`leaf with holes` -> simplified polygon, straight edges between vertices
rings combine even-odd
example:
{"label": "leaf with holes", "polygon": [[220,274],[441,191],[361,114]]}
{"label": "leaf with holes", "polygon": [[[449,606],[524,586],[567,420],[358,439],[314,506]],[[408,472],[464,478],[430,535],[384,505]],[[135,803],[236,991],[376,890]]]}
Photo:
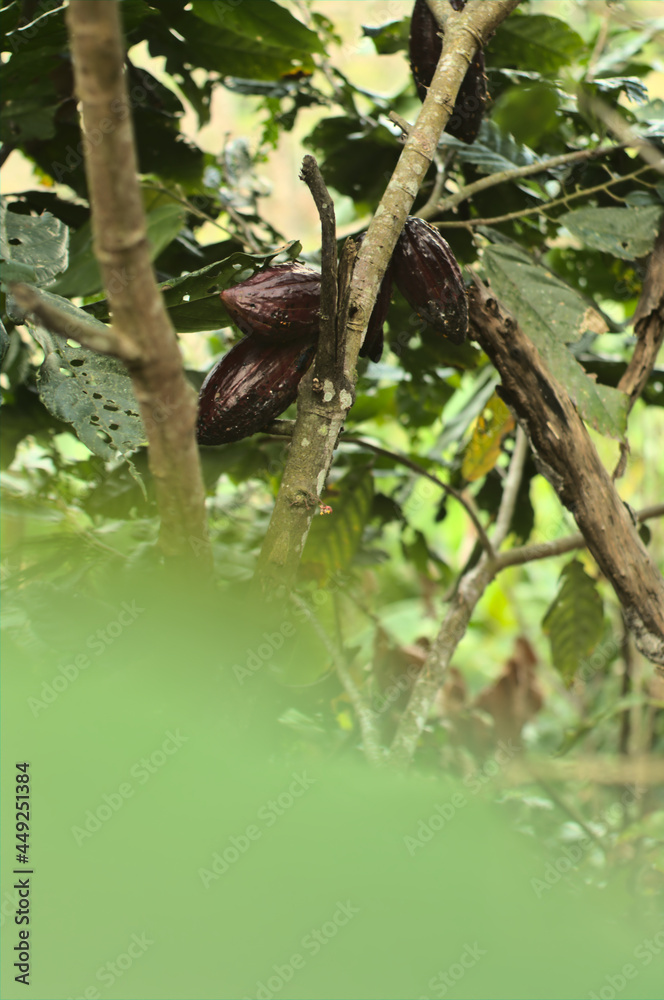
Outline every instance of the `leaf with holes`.
{"label": "leaf with holes", "polygon": [[576,210],[560,216],[557,221],[582,242],[585,247],[606,252],[616,257],[629,260],[645,256],[650,253],[653,247],[664,208],[660,205],[627,207],[589,208]]}
{"label": "leaf with holes", "polygon": [[553,663],[568,687],[572,683],[581,661],[590,654],[602,636],[604,621],[602,600],[594,580],[586,574],[580,561],[575,559],[568,563],[561,573],[559,590],[542,621],[543,631],[549,638]]}
{"label": "leaf with holes", "polygon": [[[44,348],[45,358],[38,374],[37,388],[43,403],[54,417],[72,424],[80,440],[95,454],[107,460],[120,456],[125,457],[145,443],[146,439],[129,375],[123,365],[114,359],[96,353],[77,345],[71,346],[30,322],[29,326],[36,340]],[[42,297],[49,300],[61,310],[88,323],[106,329],[103,325],[65,299],[42,291]]]}
{"label": "leaf with holes", "polygon": [[[0,256],[3,262],[3,281],[25,281],[40,286],[47,284],[57,274],[65,270],[68,264],[69,229],[65,224],[48,212],[36,217],[8,211],[6,202],[3,198],[0,202]],[[17,307],[8,302],[8,311],[16,322],[22,321],[22,311],[16,312]]]}

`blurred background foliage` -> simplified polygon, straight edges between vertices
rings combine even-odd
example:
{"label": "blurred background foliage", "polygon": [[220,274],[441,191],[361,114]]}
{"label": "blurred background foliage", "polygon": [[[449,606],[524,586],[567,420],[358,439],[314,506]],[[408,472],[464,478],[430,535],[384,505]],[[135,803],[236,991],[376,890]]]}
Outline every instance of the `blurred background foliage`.
{"label": "blurred background foliage", "polygon": [[[410,3],[231,2],[123,0],[127,69],[153,258],[193,386],[238,337],[220,303],[219,291],[270,261],[297,257],[319,265],[316,214],[297,175],[302,150],[314,152],[336,200],[340,238],[364,230],[400,154],[399,130],[387,118],[390,109],[412,122],[420,106],[406,61]],[[223,654],[239,705],[268,690],[261,717],[283,754],[357,754],[358,722],[334,670],[330,648],[340,649],[382,720],[389,740],[460,574],[479,557],[474,528],[462,506],[400,459],[404,457],[472,498],[487,526],[496,518],[515,430],[495,390],[499,378],[477,346],[442,343],[395,291],[387,323],[388,349],[379,363],[360,360],[357,401],[349,414],[324,497],[333,514],[315,518],[302,563],[300,594],[314,616],[302,612],[281,644],[270,640],[284,625],[261,606],[241,622]],[[630,643],[616,598],[584,551],[508,569],[485,591],[419,748],[419,767],[468,777],[495,754],[499,740],[515,740],[536,758],[578,762],[563,792],[546,776],[489,786],[523,836],[553,844],[591,835],[602,845],[580,859],[581,878],[600,886],[615,861],[646,896],[661,890],[664,877],[664,805],[651,785],[626,808],[610,811],[624,782],[587,776],[583,762],[602,754],[612,762],[661,752],[664,741],[664,684]],[[29,325],[3,290],[2,444],[3,622],[8,643],[26,662],[37,687],[53,673],[43,660],[48,649],[69,656],[72,607],[88,620],[109,620],[108,581],[119,588],[138,571],[159,579],[156,512],[139,419],[123,369]],[[547,281],[556,285],[577,325],[559,333],[553,371],[593,387],[585,417],[607,468],[617,464],[624,412],[612,394],[635,345],[631,322],[664,203],[664,179],[629,147],[558,166],[487,189],[431,220],[439,223],[463,268],[477,267],[509,302],[509,280],[523,266],[516,290],[532,306]],[[663,4],[567,1],[523,4],[498,30],[486,49],[490,104],[476,144],[467,147],[446,135],[412,212],[491,174],[611,141],[593,98],[598,97],[661,151],[664,141]],[[28,280],[102,322],[109,319],[92,248],[84,168],[62,6],[57,0],[12,1],[0,10],[3,38],[1,135],[4,176],[0,239],[6,277]],[[235,444],[201,449],[220,603],[242,608],[280,480],[287,447],[278,437],[258,435]],[[629,459],[620,494],[637,511],[663,496],[664,365],[659,364],[628,420]],[[559,539],[576,529],[530,458],[510,528],[513,545]],[[531,336],[554,337],[561,303],[539,305]],[[654,560],[664,562],[663,525],[655,520],[642,529]],[[615,241],[622,223],[631,242]]]}

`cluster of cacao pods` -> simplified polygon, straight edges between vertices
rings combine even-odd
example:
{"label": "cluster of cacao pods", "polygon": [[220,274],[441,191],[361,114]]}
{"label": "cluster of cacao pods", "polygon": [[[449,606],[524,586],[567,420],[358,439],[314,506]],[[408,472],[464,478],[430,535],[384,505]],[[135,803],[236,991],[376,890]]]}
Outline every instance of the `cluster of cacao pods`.
{"label": "cluster of cacao pods", "polygon": [[221,298],[231,318],[246,336],[227,353],[208,374],[200,390],[197,429],[197,439],[202,445],[214,445],[236,441],[262,430],[295,400],[299,383],[313,360],[318,332],[320,299],[320,274],[298,263],[289,263],[269,268],[236,285],[221,292]]}
{"label": "cluster of cacao pods", "polygon": [[[444,130],[466,144],[472,144],[477,137],[487,103],[487,83],[483,50],[479,46],[459,89],[453,111]],[[442,50],[441,30],[425,0],[416,0],[411,19],[409,50],[411,68],[418,95],[423,102],[433,78]],[[451,6],[458,11],[465,7],[465,0],[450,0]]]}
{"label": "cluster of cacao pods", "polygon": [[[319,326],[321,275],[302,264],[290,263],[268,268],[220,293],[228,314],[246,336],[227,353],[209,373],[200,389],[197,431],[198,442],[207,446],[235,441],[264,429],[295,400],[300,380],[310,366],[315,353]],[[383,327],[389,308],[393,279],[412,308],[438,332],[459,345],[464,340],[468,329],[467,299],[461,272],[450,247],[438,231],[419,218],[409,217],[399,238],[372,312],[360,354],[377,362],[383,353]]]}

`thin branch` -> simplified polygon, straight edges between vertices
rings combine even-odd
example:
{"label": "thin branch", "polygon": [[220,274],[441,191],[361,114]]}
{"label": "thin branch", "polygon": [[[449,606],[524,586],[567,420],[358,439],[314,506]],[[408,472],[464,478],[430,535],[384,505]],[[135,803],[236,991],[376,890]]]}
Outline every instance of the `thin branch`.
{"label": "thin branch", "polygon": [[592,113],[596,115],[625,147],[635,148],[646,163],[660,173],[664,173],[664,157],[659,149],[644,137],[639,135],[625,120],[620,114],[599,98],[593,95],[587,95],[585,99]]}
{"label": "thin branch", "polygon": [[422,466],[401,453],[395,452],[376,445],[365,438],[344,435],[340,440],[341,444],[350,443],[357,444],[370,450],[379,455],[389,458],[434,483],[446,493],[456,499],[465,509],[475,528],[483,548],[492,558],[495,554],[493,546],[470,500],[461,493],[441,480]]}
{"label": "thin branch", "polygon": [[589,757],[577,757],[573,759],[537,758],[524,759],[516,757],[507,764],[505,770],[505,781],[514,784],[521,784],[533,779],[567,783],[575,781],[596,783],[602,785],[628,785],[636,787],[664,785],[664,760],[654,755],[631,756],[625,757],[600,755]]}
{"label": "thin branch", "polygon": [[628,394],[630,409],[642,393],[655,365],[659,351],[664,341],[664,213],[654,247],[649,259],[647,271],[638,305],[634,317],[634,327],[637,338],[637,343],[632,357],[618,384],[618,389]]}
{"label": "thin branch", "polygon": [[606,191],[610,187],[634,178],[652,168],[646,165],[629,174],[618,177],[596,186],[578,191],[540,205],[490,218],[472,219],[465,221],[440,221],[435,223],[437,228],[473,228],[481,225],[488,226],[529,216],[535,214],[545,214],[552,208],[567,204],[571,201],[591,195],[600,191]]}
{"label": "thin branch", "polygon": [[[520,565],[539,560],[558,556],[582,548],[586,547],[586,541],[581,532],[577,532],[564,538],[515,548],[510,550],[498,553],[495,558],[495,572],[497,573],[510,566]],[[640,523],[644,523],[649,520],[664,516],[664,503],[644,508],[634,514],[636,520]]]}
{"label": "thin branch", "polygon": [[430,219],[439,214],[446,212],[471,198],[476,194],[507,181],[538,174],[562,165],[579,161],[596,158],[624,148],[623,143],[609,146],[563,154],[520,167],[506,170],[491,174],[461,188],[458,192],[451,194],[440,201],[432,199],[417,212],[422,218]]}
{"label": "thin branch", "polygon": [[474,609],[493,577],[493,560],[484,552],[476,566],[467,572],[460,580],[456,594],[445,615],[437,635],[429,651],[426,661],[415,682],[407,705],[402,715],[388,755],[389,764],[400,769],[408,767],[414,757],[420,737],[427,723],[433,702],[444,681],[453,654],[466,632]]}
{"label": "thin branch", "polygon": [[512,519],[519,489],[521,484],[524,466],[530,449],[529,441],[525,432],[521,426],[517,424],[517,429],[514,449],[505,480],[492,541],[495,548],[500,548],[508,533]]}
{"label": "thin branch", "polygon": [[321,221],[321,286],[320,329],[314,369],[314,377],[322,391],[326,381],[335,379],[342,362],[339,353],[336,330],[337,294],[337,262],[336,225],[334,203],[328,191],[315,158],[309,154],[304,157],[300,177],[308,186],[316,206]]}
{"label": "thin branch", "polygon": [[10,289],[17,303],[26,313],[31,315],[48,331],[66,339],[72,338],[88,349],[102,354],[114,356],[127,363],[138,361],[141,357],[140,349],[136,343],[112,327],[104,328],[85,321],[59,308],[51,302],[47,301],[35,288],[22,283],[10,283]]}
{"label": "thin branch", "polygon": [[404,136],[408,136],[412,130],[413,126],[404,118],[394,111],[390,111],[388,116],[390,120],[400,128]]}
{"label": "thin branch", "polygon": [[607,852],[607,846],[600,837],[585,820],[581,813],[564,798],[558,792],[544,776],[532,774],[535,779],[553,802],[565,813],[583,830],[587,837],[593,841],[606,855]]}
{"label": "thin branch", "polygon": [[380,738],[375,714],[354,681],[349,671],[345,654],[337,645],[314,613],[294,591],[290,596],[290,600],[305,613],[314,629],[323,643],[334,664],[338,675],[355,711],[362,735],[364,752],[370,762],[376,764],[384,762],[385,751],[380,742]]}
{"label": "thin branch", "polygon": [[197,411],[196,396],[185,377],[177,339],[157,283],[150,259],[145,214],[139,180],[130,104],[124,67],[124,48],[119,3],[92,0],[71,0],[65,13],[81,117],[95,256],[99,264],[115,329],[135,343],[138,357],[127,364],[149,444],[148,455],[161,517],[160,542],[164,554],[206,576],[212,569],[212,556],[208,538],[205,493],[195,435]]}

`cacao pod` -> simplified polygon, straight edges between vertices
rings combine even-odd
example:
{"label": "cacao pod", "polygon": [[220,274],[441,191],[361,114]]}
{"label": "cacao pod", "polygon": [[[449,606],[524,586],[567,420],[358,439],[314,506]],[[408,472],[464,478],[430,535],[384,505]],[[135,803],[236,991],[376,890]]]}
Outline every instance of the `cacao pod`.
{"label": "cacao pod", "polygon": [[393,258],[394,276],[399,289],[410,305],[427,323],[454,343],[461,344],[465,340],[468,329],[468,303],[462,275],[451,248],[438,231],[423,220],[415,217],[409,217],[398,240]]}
{"label": "cacao pod", "polygon": [[[466,144],[472,144],[476,139],[482,120],[487,100],[487,85],[483,50],[478,48],[459,89],[453,111],[444,130]],[[410,64],[418,95],[424,102],[442,51],[442,41],[439,27],[425,0],[416,0],[411,20],[409,44]],[[456,10],[461,8],[453,3]]]}
{"label": "cacao pod", "polygon": [[283,342],[317,335],[319,323],[321,280],[320,273],[299,263],[292,262],[267,268],[248,279],[221,292],[220,297],[233,321],[243,333]]}
{"label": "cacao pod", "polygon": [[391,301],[392,287],[392,268],[390,263],[382,282],[369,321],[364,341],[359,352],[359,357],[367,357],[374,362],[380,361],[384,347],[384,338],[383,329]]}
{"label": "cacao pod", "polygon": [[200,390],[197,429],[197,439],[200,444],[215,445],[239,440],[263,429],[295,400],[299,383],[312,361],[315,351],[314,339],[285,342],[267,342],[256,335],[245,338],[233,347],[208,374]]}
{"label": "cacao pod", "polygon": [[[392,272],[392,265],[391,260],[381,283],[374,307],[371,314],[362,346],[359,352],[359,357],[367,357],[374,362],[381,361],[384,345],[383,329],[391,301],[393,279]],[[355,240],[358,246],[362,243],[367,233],[363,233]]]}

